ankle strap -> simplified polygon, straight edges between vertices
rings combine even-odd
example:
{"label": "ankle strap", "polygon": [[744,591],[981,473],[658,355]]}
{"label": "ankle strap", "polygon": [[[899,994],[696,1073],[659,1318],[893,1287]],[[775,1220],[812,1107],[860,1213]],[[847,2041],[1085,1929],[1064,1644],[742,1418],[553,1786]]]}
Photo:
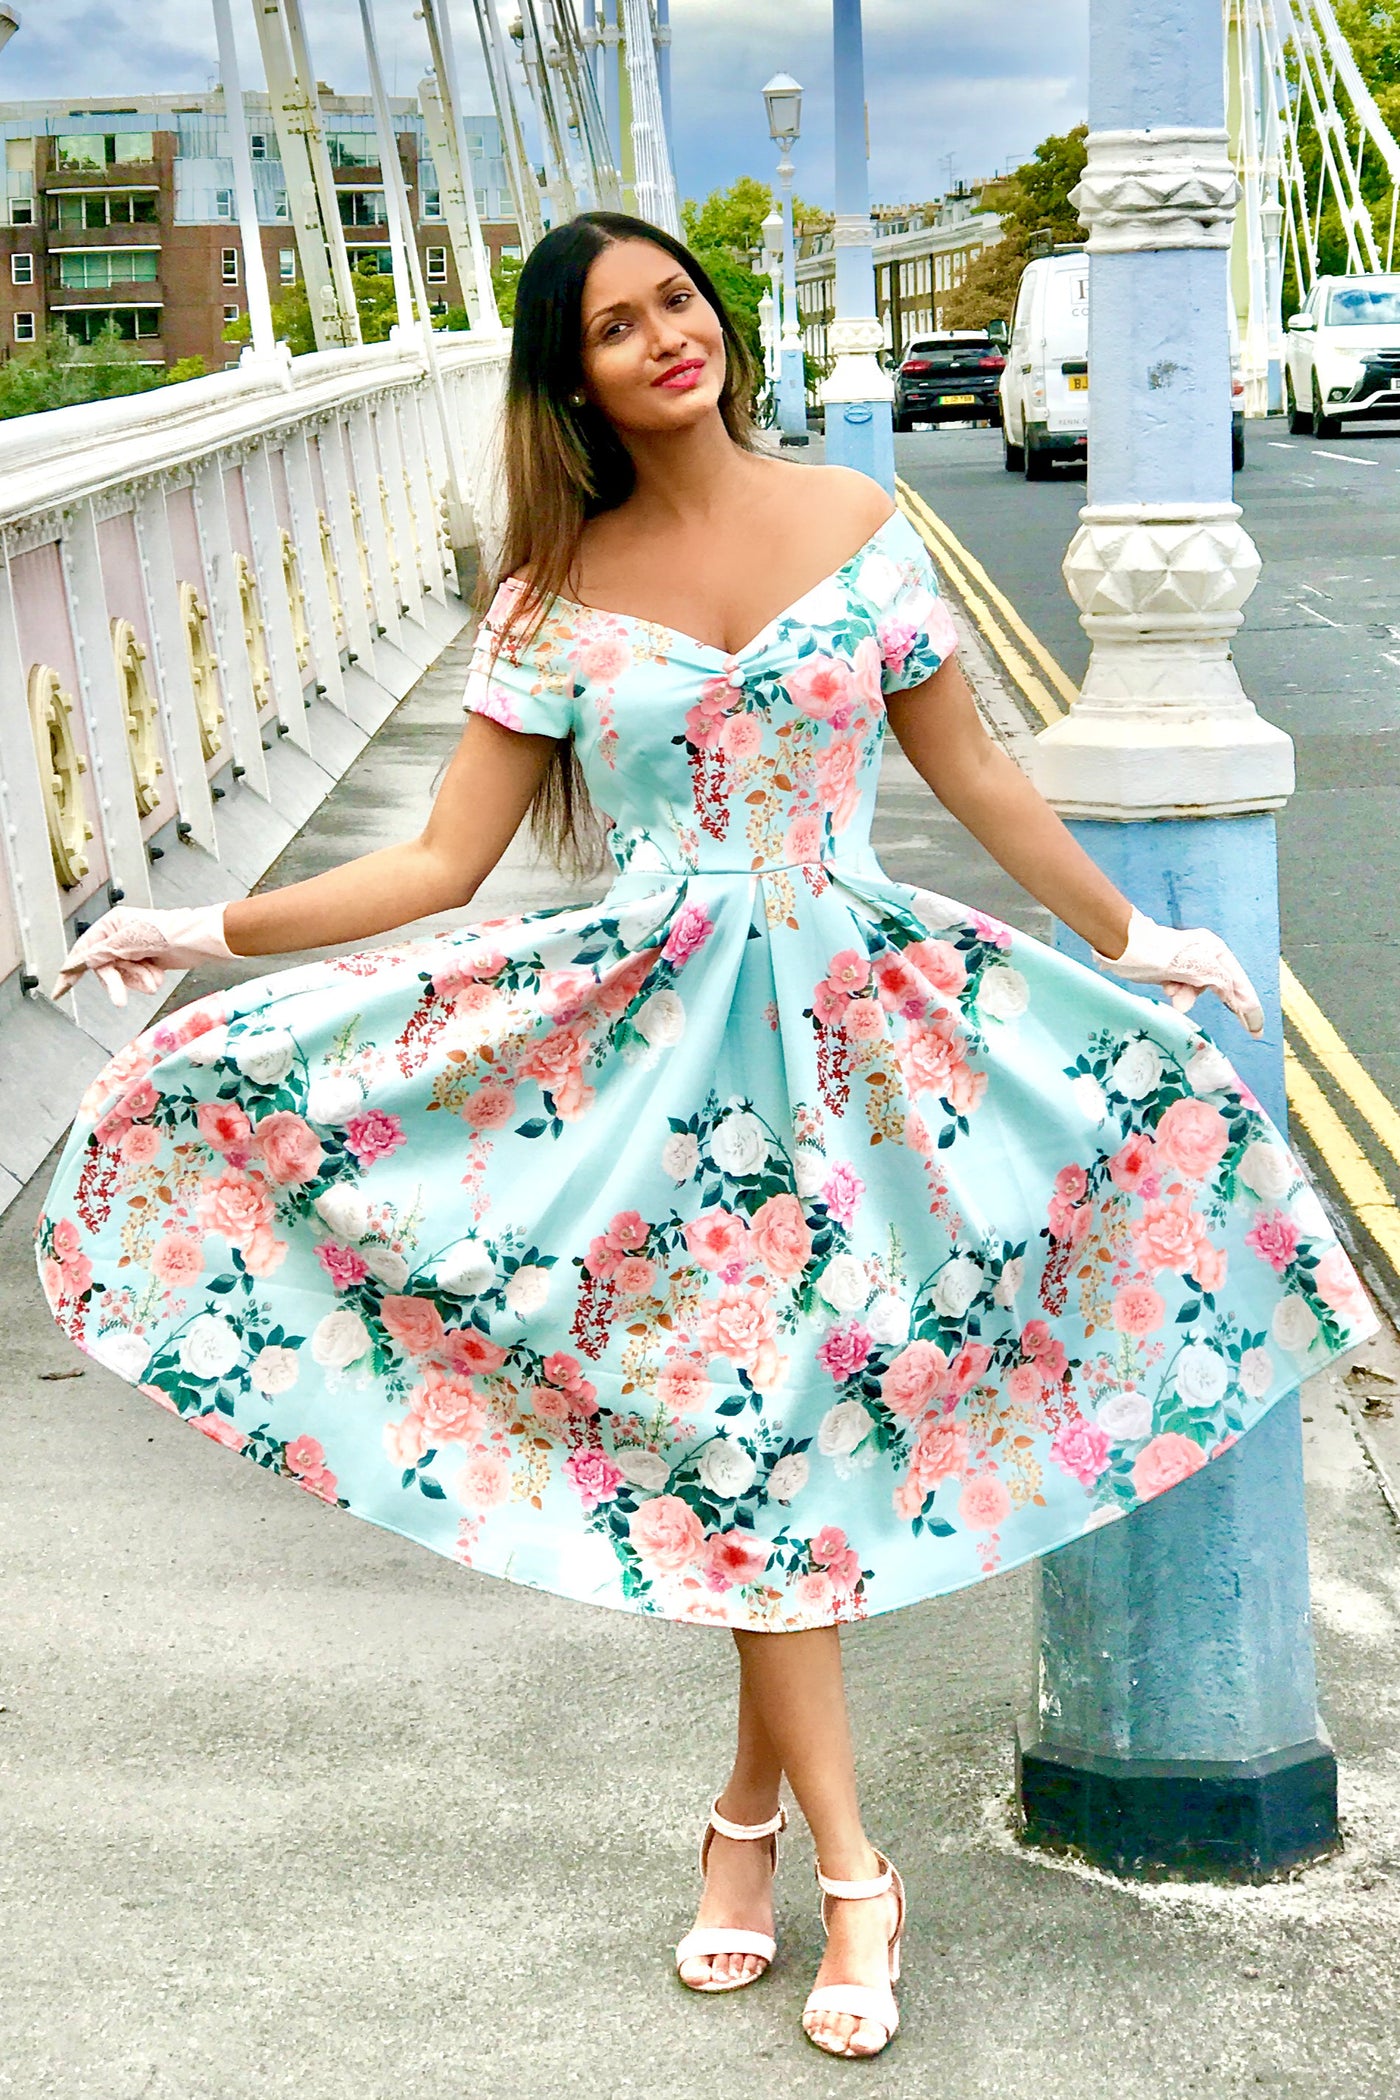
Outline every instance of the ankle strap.
{"label": "ankle strap", "polygon": [[730,1821],[719,1812],[717,1796],[709,1813],[709,1821],[716,1833],[736,1841],[757,1841],[781,1834],[787,1828],[787,1812],[785,1806],[780,1806],[776,1814],[765,1822],[757,1825],[744,1825]]}
{"label": "ankle strap", "polygon": [[816,1878],[822,1891],[827,1895],[848,1900],[859,1900],[877,1897],[890,1891],[893,1884],[893,1870],[887,1860],[883,1872],[875,1877],[862,1880],[841,1880],[826,1876],[817,1865]]}

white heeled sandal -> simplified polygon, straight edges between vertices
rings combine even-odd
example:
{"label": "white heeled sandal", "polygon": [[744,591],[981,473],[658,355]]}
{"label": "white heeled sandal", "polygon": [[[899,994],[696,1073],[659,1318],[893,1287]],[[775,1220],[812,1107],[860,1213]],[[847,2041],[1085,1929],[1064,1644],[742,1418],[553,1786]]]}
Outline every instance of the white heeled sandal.
{"label": "white heeled sandal", "polygon": [[[899,2010],[892,1990],[900,1975],[900,1950],[905,1917],[905,1898],[901,1876],[886,1856],[876,1851],[882,1870],[877,1876],[858,1881],[844,1881],[825,1876],[818,1865],[816,1878],[821,1890],[821,1919],[824,1932],[829,1930],[828,1899],[862,1900],[894,1893],[897,1903],[895,1924],[889,1940],[889,1983],[883,1988],[841,1983],[814,1988],[804,2005],[803,2024],[808,2039],[826,2054],[848,2058],[877,2056],[893,2038],[899,2026]],[[845,2015],[883,2028],[884,2041],[874,2050],[835,2049],[807,2028],[807,2016],[814,2013]]]}
{"label": "white heeled sandal", "polygon": [[[683,1937],[674,1950],[677,1973],[688,1960],[726,1954],[750,1955],[761,1959],[765,1966],[753,1976],[697,1983],[680,1978],[687,1988],[704,1994],[741,1989],[764,1975],[776,1954],[776,1941],[772,1936],[735,1927],[697,1927]],[[717,1796],[700,1839],[699,1862],[702,1878],[706,1873],[710,1848],[715,1834],[737,1841],[769,1842],[773,1867],[776,1874],[779,1835],[787,1828],[787,1811],[781,1806],[775,1815],[762,1824],[749,1826],[732,1822],[719,1812]]]}

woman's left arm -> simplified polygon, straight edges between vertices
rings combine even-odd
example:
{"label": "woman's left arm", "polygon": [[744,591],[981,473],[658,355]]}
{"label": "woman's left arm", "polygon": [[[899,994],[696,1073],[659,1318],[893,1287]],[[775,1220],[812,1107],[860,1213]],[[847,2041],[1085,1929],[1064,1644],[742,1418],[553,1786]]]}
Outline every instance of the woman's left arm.
{"label": "woman's left arm", "polygon": [[988,735],[956,658],[950,656],[931,679],[916,687],[886,696],[887,717],[903,751],[941,803],[1032,896],[1106,958],[1121,957],[1127,945],[1132,907],[1080,845],[1008,753]]}

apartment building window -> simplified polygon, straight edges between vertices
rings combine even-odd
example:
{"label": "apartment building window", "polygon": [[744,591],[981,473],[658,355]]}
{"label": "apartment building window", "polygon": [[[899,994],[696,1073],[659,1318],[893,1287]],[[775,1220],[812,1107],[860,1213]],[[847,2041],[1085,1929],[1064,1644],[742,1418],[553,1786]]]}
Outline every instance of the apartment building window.
{"label": "apartment building window", "polygon": [[348,250],[353,269],[364,274],[392,275],[392,251],[387,248],[352,247]]}
{"label": "apartment building window", "polygon": [[447,282],[447,249],[443,246],[429,246],[426,251],[426,282],[440,284]]}
{"label": "apartment building window", "polygon": [[295,248],[284,248],[279,251],[279,281],[284,284],[295,283],[297,275],[297,257]]}
{"label": "apartment building window", "polygon": [[232,219],[234,215],[234,199],[232,190],[222,188],[215,191],[215,209],[217,217],[223,219]]}
{"label": "apartment building window", "polygon": [[441,207],[440,192],[437,188],[423,190],[423,217],[427,220],[440,220],[443,216]]}
{"label": "apartment building window", "polygon": [[237,248],[226,247],[221,250],[221,281],[225,284],[237,284],[239,280],[239,257]]}
{"label": "apartment building window", "polygon": [[286,221],[289,217],[287,191],[280,190],[275,194],[274,209],[274,215],[276,219]]}
{"label": "apartment building window", "polygon": [[158,200],[154,194],[94,194],[56,195],[50,199],[50,225],[62,231],[102,229],[110,225],[158,224]]}
{"label": "apartment building window", "polygon": [[267,135],[253,132],[250,136],[250,151],[252,160],[266,160],[268,156],[268,142]]}
{"label": "apartment building window", "polygon": [[159,306],[132,307],[134,306],[108,308],[52,308],[57,320],[80,342],[92,344],[107,326],[112,328],[121,340],[136,341],[158,337],[160,333],[162,310]]}
{"label": "apartment building window", "polygon": [[148,164],[154,160],[154,135],[150,132],[109,133],[60,135],[56,141],[57,164],[64,172],[78,172],[119,165]]}
{"label": "apartment building window", "polygon": [[34,342],[36,338],[36,315],[32,312],[17,312],[14,316],[14,338],[16,342]]}
{"label": "apartment building window", "polygon": [[342,190],[337,198],[342,225],[349,227],[372,227],[388,225],[387,199],[383,190],[358,191]]}
{"label": "apartment building window", "polygon": [[17,197],[10,200],[10,223],[15,226],[31,226],[36,224],[33,197]]}
{"label": "apartment building window", "polygon": [[59,251],[59,285],[65,289],[105,288],[126,282],[152,282],[157,278],[158,251],[154,249],[129,250],[127,249]]}
{"label": "apartment building window", "polygon": [[379,162],[379,151],[376,134],[364,132],[328,131],[326,136],[329,155],[333,168],[352,168],[377,166]]}
{"label": "apartment building window", "polygon": [[27,252],[18,252],[11,255],[11,270],[12,282],[18,285],[27,285],[34,283],[34,259],[32,254]]}
{"label": "apartment building window", "polygon": [[241,308],[235,304],[226,304],[223,308],[223,321],[226,326],[239,320],[241,313]]}

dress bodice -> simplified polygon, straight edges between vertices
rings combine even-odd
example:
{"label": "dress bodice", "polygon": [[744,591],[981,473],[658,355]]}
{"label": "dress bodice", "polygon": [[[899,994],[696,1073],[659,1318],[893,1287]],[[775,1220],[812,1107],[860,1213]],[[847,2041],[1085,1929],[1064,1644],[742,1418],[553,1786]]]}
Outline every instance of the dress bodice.
{"label": "dress bodice", "polygon": [[894,513],[848,560],[777,615],[745,646],[732,654],[656,623],[555,598],[533,636],[521,646],[508,629],[522,586],[512,578],[502,585],[483,621],[468,679],[464,705],[519,731],[573,738],[594,803],[611,821],[609,844],[621,873],[742,874],[826,861],[878,872],[869,843],[885,724],[884,695],[924,682],[956,646],[956,634],[922,543],[902,514]]}

